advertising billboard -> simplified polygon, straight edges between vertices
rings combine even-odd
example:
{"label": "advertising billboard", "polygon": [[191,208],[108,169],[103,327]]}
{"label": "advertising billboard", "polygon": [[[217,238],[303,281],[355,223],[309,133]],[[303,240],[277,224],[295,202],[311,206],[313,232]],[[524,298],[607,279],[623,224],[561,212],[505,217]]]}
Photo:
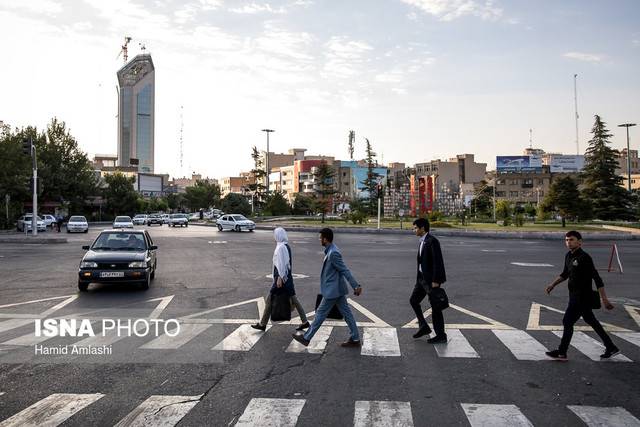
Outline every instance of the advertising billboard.
{"label": "advertising billboard", "polygon": [[580,172],[584,167],[584,161],[585,163],[584,155],[551,155],[549,162],[550,168],[550,172],[555,173],[563,173]]}
{"label": "advertising billboard", "polygon": [[498,173],[511,172],[542,172],[542,160],[541,156],[535,155],[530,156],[528,155],[523,155],[519,156],[496,156],[496,168]]}

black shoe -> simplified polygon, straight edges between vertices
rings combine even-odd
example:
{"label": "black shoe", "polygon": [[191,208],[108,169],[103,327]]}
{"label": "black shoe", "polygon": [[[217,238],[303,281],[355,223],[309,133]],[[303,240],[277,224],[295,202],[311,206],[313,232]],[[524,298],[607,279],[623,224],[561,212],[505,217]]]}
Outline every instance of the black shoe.
{"label": "black shoe", "polygon": [[448,339],[447,335],[446,334],[444,335],[436,336],[427,340],[427,343],[433,344],[442,343],[447,343]]}
{"label": "black shoe", "polygon": [[350,338],[349,339],[349,340],[340,344],[342,348],[343,347],[358,347],[358,348],[362,346],[361,340],[355,341]]}
{"label": "black shoe", "polygon": [[413,338],[416,339],[426,335],[428,335],[432,332],[431,329],[428,324],[424,324],[426,325],[421,326],[415,334],[413,334]]}
{"label": "black shoe", "polygon": [[300,343],[304,346],[306,347],[309,345],[310,341],[305,339],[303,335],[299,334],[292,334],[293,339]]}
{"label": "black shoe", "polygon": [[605,353],[601,354],[600,357],[602,359],[608,359],[617,354],[620,352],[618,348],[614,346],[615,347],[613,347],[606,349]]}
{"label": "black shoe", "polygon": [[308,321],[300,325],[296,328],[296,331],[301,331],[310,327],[310,323]]}
{"label": "black shoe", "polygon": [[251,325],[251,327],[258,330],[265,331],[266,329],[266,325],[264,326],[260,325],[262,324],[256,323],[258,324]]}
{"label": "black shoe", "polygon": [[559,350],[551,350],[553,351],[549,351],[545,352],[546,355],[556,360],[565,361],[567,360],[567,358],[566,354],[562,354]]}

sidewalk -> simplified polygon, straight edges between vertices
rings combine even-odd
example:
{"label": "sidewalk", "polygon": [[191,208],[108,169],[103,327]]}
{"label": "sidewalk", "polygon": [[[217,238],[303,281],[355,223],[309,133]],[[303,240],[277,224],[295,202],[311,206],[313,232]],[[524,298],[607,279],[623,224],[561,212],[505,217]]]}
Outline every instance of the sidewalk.
{"label": "sidewalk", "polygon": [[57,244],[68,243],[67,238],[62,236],[58,233],[49,231],[45,232],[40,232],[35,236],[29,234],[25,235],[24,233],[13,231],[2,230],[0,233],[0,243],[27,244]]}

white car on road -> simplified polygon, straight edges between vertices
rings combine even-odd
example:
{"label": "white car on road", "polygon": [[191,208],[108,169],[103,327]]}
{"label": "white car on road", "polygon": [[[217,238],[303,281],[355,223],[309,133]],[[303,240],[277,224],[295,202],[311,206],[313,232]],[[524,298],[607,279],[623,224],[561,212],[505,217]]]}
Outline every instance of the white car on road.
{"label": "white car on road", "polygon": [[131,218],[128,216],[117,216],[114,221],[113,224],[113,228],[134,228],[134,225]]}
{"label": "white car on road", "polygon": [[68,221],[66,227],[68,233],[75,232],[79,232],[88,233],[88,223],[86,217],[82,216],[71,216]]}
{"label": "white car on road", "polygon": [[188,227],[188,224],[189,220],[187,215],[186,214],[182,214],[178,213],[180,214],[171,214],[169,220],[169,225],[170,227],[183,226]]}
{"label": "white car on road", "polygon": [[57,219],[52,215],[50,214],[46,214],[42,216],[46,227],[52,227],[54,223],[55,224],[57,223]]}
{"label": "white car on road", "polygon": [[[26,227],[27,232],[32,230],[32,218],[33,218],[32,214],[26,214],[19,218],[17,222],[17,230],[23,232],[24,232]],[[46,226],[44,221],[38,216],[36,218],[36,223],[37,231],[46,231]]]}
{"label": "white car on road", "polygon": [[135,215],[132,221],[134,225],[146,225],[148,217],[148,215],[144,214],[137,214],[139,215]]}
{"label": "white car on road", "polygon": [[219,231],[228,230],[240,231],[245,230],[253,231],[255,228],[255,223],[247,218],[240,214],[226,214],[217,219],[217,227]]}

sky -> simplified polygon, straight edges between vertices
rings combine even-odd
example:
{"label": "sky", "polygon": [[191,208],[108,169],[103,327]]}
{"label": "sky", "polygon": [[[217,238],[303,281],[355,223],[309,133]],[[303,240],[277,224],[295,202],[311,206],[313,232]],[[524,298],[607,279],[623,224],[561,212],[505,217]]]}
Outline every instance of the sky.
{"label": "sky", "polygon": [[[616,125],[628,122],[640,123],[640,1],[634,0],[276,0],[270,2],[235,0],[32,0],[26,1],[0,0],[0,119],[13,127],[32,125],[42,128],[54,117],[65,121],[83,150],[91,155],[117,153],[117,71],[124,63],[118,56],[125,36],[130,36],[129,59],[140,53],[142,44],[152,56],[156,69],[155,172],[184,177],[194,171],[210,177],[235,176],[252,168],[251,147],[266,148],[265,128],[271,128],[270,150],[280,153],[292,148],[306,148],[308,154],[324,154],[347,160],[348,130],[356,132],[355,158],[364,158],[367,137],[381,162],[415,163],[470,153],[495,168],[495,155],[519,155],[529,145],[530,129],[534,148],[575,155],[574,73],[577,77],[580,152],[585,150],[595,113],[608,123],[614,148],[626,147],[626,133]],[[639,149],[640,127],[631,128],[631,149]],[[183,163],[180,167],[181,110],[183,114]]]}

